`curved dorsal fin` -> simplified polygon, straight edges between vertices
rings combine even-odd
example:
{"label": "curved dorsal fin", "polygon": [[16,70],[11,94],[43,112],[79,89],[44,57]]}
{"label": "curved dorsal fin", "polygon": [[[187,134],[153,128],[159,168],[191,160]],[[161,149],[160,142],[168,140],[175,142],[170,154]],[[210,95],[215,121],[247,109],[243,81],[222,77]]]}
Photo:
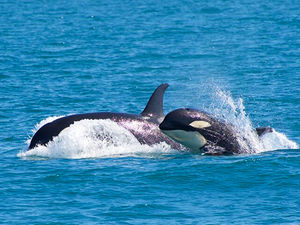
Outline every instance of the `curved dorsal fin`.
{"label": "curved dorsal fin", "polygon": [[166,83],[164,83],[159,86],[156,89],[153,93],[147,104],[145,108],[141,114],[143,116],[148,116],[160,118],[160,117],[164,117],[163,108],[163,96],[165,91],[168,87],[169,85]]}

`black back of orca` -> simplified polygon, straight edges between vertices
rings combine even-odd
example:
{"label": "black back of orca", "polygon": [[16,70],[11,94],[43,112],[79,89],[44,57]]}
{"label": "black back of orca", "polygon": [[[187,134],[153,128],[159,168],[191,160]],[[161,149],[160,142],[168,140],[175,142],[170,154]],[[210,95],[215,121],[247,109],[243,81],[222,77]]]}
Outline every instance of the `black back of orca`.
{"label": "black back of orca", "polygon": [[79,114],[63,117],[46,124],[37,131],[34,135],[28,148],[28,150],[32,149],[38,145],[46,145],[50,141],[52,141],[55,136],[58,136],[61,131],[78,121],[86,119],[96,120],[101,119],[109,119],[123,125],[125,120],[130,123],[132,121],[139,121],[142,125],[146,124],[145,128],[152,127],[153,133],[146,135],[138,132],[134,129],[124,125],[124,127],[134,134],[137,139],[142,143],[150,144],[154,144],[159,142],[164,141],[169,144],[174,148],[178,149],[183,147],[181,145],[173,141],[161,133],[158,127],[159,123],[163,120],[164,116],[163,109],[163,96],[165,91],[168,87],[168,84],[164,83],[157,87],[157,89],[155,90],[141,114],[112,113],[108,112],[91,113],[83,114]]}

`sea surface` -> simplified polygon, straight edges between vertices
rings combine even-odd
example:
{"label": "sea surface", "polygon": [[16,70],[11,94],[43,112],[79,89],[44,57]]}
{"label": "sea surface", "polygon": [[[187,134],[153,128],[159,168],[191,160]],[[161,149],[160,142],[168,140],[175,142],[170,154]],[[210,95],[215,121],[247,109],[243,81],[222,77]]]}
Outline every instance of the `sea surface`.
{"label": "sea surface", "polygon": [[[22,0],[18,1],[0,0],[0,224],[300,224],[300,5],[298,1],[287,0],[201,1],[164,1],[152,0],[138,1],[118,0],[44,1]],[[191,107],[203,110],[234,125],[251,143],[252,149],[245,154],[230,156],[210,156],[175,150],[163,143],[152,146],[141,145],[124,129],[110,121],[80,121],[46,147],[39,147],[27,152],[28,143],[36,130],[43,124],[58,117],[72,114],[103,111],[133,113],[141,113],[155,88],[164,81],[170,85],[164,96],[164,113],[183,107]],[[259,141],[251,136],[253,129],[259,126],[271,126],[276,130]],[[110,137],[101,141],[93,138],[99,130]]]}

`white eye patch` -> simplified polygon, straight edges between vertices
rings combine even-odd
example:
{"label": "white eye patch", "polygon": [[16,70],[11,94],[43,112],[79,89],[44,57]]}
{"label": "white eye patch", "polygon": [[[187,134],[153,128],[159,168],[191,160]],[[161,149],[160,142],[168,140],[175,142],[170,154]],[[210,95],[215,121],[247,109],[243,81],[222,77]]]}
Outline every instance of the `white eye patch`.
{"label": "white eye patch", "polygon": [[191,126],[195,128],[206,128],[211,126],[211,124],[205,121],[193,121],[193,122],[189,124]]}

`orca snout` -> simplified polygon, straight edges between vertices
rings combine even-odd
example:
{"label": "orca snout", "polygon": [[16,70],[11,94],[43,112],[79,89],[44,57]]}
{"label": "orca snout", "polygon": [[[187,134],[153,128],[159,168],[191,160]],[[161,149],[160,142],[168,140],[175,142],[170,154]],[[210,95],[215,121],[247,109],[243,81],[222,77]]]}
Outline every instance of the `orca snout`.
{"label": "orca snout", "polygon": [[159,124],[159,129],[163,131],[164,130],[169,130],[171,126],[171,124],[170,123],[165,121],[164,119],[163,122]]}

